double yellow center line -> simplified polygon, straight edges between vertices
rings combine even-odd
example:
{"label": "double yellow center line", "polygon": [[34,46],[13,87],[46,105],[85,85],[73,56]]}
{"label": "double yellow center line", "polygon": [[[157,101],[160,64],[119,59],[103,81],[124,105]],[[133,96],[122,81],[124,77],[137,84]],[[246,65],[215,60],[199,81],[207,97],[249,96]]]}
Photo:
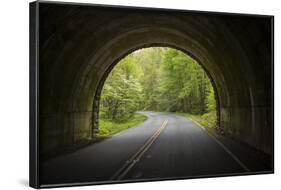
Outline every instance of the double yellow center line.
{"label": "double yellow center line", "polygon": [[145,153],[151,146],[159,136],[164,129],[166,128],[168,122],[167,118],[162,124],[160,128],[152,135],[138,151],[128,160],[125,163],[110,179],[111,180],[122,180],[126,175],[133,167],[142,157]]}

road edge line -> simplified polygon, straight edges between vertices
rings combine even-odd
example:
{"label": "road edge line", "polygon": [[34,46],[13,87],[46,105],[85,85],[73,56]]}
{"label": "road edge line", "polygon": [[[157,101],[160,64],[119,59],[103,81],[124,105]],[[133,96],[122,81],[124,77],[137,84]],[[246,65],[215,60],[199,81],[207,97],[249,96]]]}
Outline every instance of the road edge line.
{"label": "road edge line", "polygon": [[120,131],[110,136],[109,137],[109,138],[119,136],[120,135],[127,130],[133,128],[137,127],[142,124],[148,120],[148,116],[144,115],[147,119],[143,121],[143,122],[136,125],[128,128]]}
{"label": "road edge line", "polygon": [[193,119],[189,117],[188,117],[190,120],[198,126],[204,131],[205,131],[208,136],[209,136],[219,145],[236,161],[245,171],[250,172],[252,171],[236,156],[221,142],[213,135],[205,129],[205,127]]}

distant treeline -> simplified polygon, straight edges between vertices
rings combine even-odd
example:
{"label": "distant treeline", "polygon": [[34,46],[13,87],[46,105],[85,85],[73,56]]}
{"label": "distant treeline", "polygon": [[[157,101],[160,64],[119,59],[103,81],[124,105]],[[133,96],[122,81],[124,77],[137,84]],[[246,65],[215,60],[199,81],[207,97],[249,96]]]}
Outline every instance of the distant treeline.
{"label": "distant treeline", "polygon": [[170,48],[160,47],[155,48],[147,48],[138,50],[128,55],[117,64],[108,76],[103,88],[101,97],[100,114],[101,118],[116,122],[125,122],[133,116],[136,111],[141,110],[179,112],[202,115],[208,113],[215,112],[215,105],[214,91],[209,79],[205,72],[197,62],[189,56],[178,50]]}

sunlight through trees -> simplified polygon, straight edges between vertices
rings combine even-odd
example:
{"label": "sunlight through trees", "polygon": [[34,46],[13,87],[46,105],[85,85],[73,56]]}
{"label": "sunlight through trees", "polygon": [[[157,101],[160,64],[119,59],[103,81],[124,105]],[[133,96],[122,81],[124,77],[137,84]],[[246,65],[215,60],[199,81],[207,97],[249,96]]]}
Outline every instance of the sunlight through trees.
{"label": "sunlight through trees", "polygon": [[136,111],[143,110],[167,112],[175,112],[192,114],[201,116],[214,125],[216,114],[216,106],[214,92],[211,82],[203,69],[194,59],[181,51],[175,49],[164,47],[153,47],[138,50],[128,55],[120,61],[113,69],[109,75],[104,85],[101,96],[100,111],[100,118],[106,126],[106,121],[119,123],[123,123],[131,120],[134,116]]}

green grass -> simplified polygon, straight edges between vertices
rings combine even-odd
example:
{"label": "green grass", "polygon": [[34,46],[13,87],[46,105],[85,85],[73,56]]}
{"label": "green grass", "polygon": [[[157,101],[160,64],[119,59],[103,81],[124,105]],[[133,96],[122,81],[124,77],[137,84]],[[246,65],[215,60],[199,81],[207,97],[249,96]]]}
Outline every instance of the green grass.
{"label": "green grass", "polygon": [[182,115],[188,118],[190,118],[195,121],[197,122],[204,127],[207,127],[214,128],[216,124],[216,112],[214,111],[201,115],[197,115],[186,113],[180,113],[180,115]]}
{"label": "green grass", "polygon": [[128,120],[128,121],[121,123],[117,123],[103,119],[101,118],[99,121],[99,131],[97,135],[99,137],[108,137],[113,135],[119,132],[129,128],[137,125],[141,123],[147,119],[147,117],[143,115],[139,114],[133,114],[135,115]]}

